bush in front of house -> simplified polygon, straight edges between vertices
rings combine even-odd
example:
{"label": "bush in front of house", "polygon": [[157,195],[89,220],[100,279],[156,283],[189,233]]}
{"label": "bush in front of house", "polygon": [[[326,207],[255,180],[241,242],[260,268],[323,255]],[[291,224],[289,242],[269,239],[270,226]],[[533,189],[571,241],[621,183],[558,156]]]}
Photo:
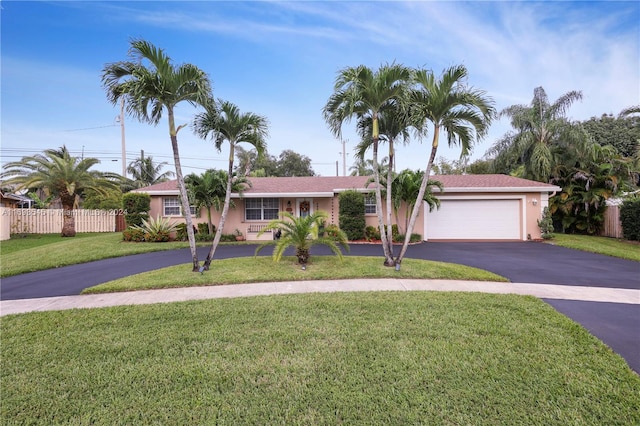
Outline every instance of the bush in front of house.
{"label": "bush in front of house", "polygon": [[123,241],[128,242],[144,242],[145,240],[145,234],[143,230],[134,228],[128,228],[123,231]]}
{"label": "bush in front of house", "polygon": [[377,227],[373,226],[366,226],[365,231],[365,239],[368,241],[378,241],[382,238],[381,237],[380,233]]}
{"label": "bush in front of house", "polygon": [[339,227],[347,236],[350,241],[364,239],[366,226],[365,215],[364,194],[354,190],[351,190],[340,193],[339,198]]}
{"label": "bush in front of house", "polygon": [[537,220],[538,226],[541,232],[541,237],[546,240],[553,238],[554,234],[554,225],[552,216],[548,207],[544,207],[541,219]]}
{"label": "bush in front of house", "polygon": [[624,238],[628,240],[640,241],[640,198],[635,198],[623,202],[622,206],[620,208],[620,220],[622,225]]}
{"label": "bush in front of house", "polygon": [[177,231],[178,226],[172,223],[168,218],[157,217],[156,219],[151,218],[148,220],[142,219],[142,225],[137,225],[131,226],[124,231],[123,232],[123,241],[144,242],[168,242],[170,239],[170,234]]}
{"label": "bush in front of house", "polygon": [[138,193],[130,192],[123,195],[122,205],[125,212],[125,221],[128,227],[135,226],[142,226],[144,220],[147,220],[149,217],[148,213],[150,209],[150,195],[145,193]]}
{"label": "bush in front of house", "polygon": [[179,241],[187,241],[188,237],[186,229],[186,225],[185,223],[181,223],[177,225],[176,226],[176,240]]}

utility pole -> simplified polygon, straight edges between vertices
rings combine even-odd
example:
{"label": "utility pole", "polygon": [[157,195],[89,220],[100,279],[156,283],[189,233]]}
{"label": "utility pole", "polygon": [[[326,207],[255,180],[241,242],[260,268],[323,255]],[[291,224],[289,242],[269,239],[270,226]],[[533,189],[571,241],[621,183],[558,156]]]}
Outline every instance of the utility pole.
{"label": "utility pole", "polygon": [[346,176],[346,142],[348,142],[348,140],[342,140],[342,146],[343,164],[343,176]]}
{"label": "utility pole", "polygon": [[122,176],[126,178],[126,158],[125,137],[125,133],[124,110],[124,96],[122,96],[121,99],[120,121],[121,129],[121,133],[122,155]]}

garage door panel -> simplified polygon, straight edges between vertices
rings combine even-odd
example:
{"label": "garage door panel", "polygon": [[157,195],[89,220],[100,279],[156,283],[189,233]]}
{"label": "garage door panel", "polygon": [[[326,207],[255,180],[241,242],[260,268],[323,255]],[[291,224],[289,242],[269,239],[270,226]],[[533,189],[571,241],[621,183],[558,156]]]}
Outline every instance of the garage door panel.
{"label": "garage door panel", "polygon": [[440,209],[427,214],[426,223],[427,239],[442,239],[453,240],[457,239],[506,240],[512,240],[521,239],[520,234],[521,223],[520,218],[520,200],[516,199],[506,200],[442,200]]}

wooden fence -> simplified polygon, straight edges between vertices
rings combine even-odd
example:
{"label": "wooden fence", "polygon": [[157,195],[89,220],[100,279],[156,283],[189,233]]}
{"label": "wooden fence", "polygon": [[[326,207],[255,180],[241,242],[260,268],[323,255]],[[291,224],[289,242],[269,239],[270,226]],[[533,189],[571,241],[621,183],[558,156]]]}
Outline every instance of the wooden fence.
{"label": "wooden fence", "polygon": [[620,219],[620,206],[616,205],[609,205],[605,211],[604,216],[604,220],[603,227],[601,233],[602,236],[610,237],[619,239],[623,238],[623,234],[622,225]]}
{"label": "wooden fence", "polygon": [[[1,214],[2,222],[2,240],[9,237],[4,235],[8,229],[8,234],[23,233],[45,234],[50,233],[60,233],[62,229],[63,219],[63,209],[32,209],[2,208]],[[122,227],[122,212],[117,210],[81,210],[73,210],[75,221],[76,232],[115,232],[123,229],[117,229]]]}

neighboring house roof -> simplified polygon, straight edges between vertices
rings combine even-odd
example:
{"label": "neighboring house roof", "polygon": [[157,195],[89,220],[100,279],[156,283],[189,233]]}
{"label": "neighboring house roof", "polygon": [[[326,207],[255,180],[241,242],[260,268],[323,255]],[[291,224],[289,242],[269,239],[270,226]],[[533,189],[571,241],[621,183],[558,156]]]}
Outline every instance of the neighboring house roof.
{"label": "neighboring house roof", "polygon": [[30,198],[22,195],[16,194],[11,194],[0,191],[0,197],[14,202],[17,204],[27,204],[30,206],[33,202],[34,201]]}
{"label": "neighboring house roof", "polygon": [[[248,198],[269,197],[277,196],[282,197],[330,197],[337,193],[352,189],[364,192],[370,191],[373,187],[366,185],[371,176],[314,176],[310,177],[250,177],[252,187],[244,191],[243,196]],[[440,181],[444,187],[444,193],[477,192],[552,192],[562,190],[557,186],[505,175],[491,174],[489,175],[437,175],[431,176],[432,180]],[[132,191],[147,193],[151,195],[178,196],[177,180],[171,180]]]}

